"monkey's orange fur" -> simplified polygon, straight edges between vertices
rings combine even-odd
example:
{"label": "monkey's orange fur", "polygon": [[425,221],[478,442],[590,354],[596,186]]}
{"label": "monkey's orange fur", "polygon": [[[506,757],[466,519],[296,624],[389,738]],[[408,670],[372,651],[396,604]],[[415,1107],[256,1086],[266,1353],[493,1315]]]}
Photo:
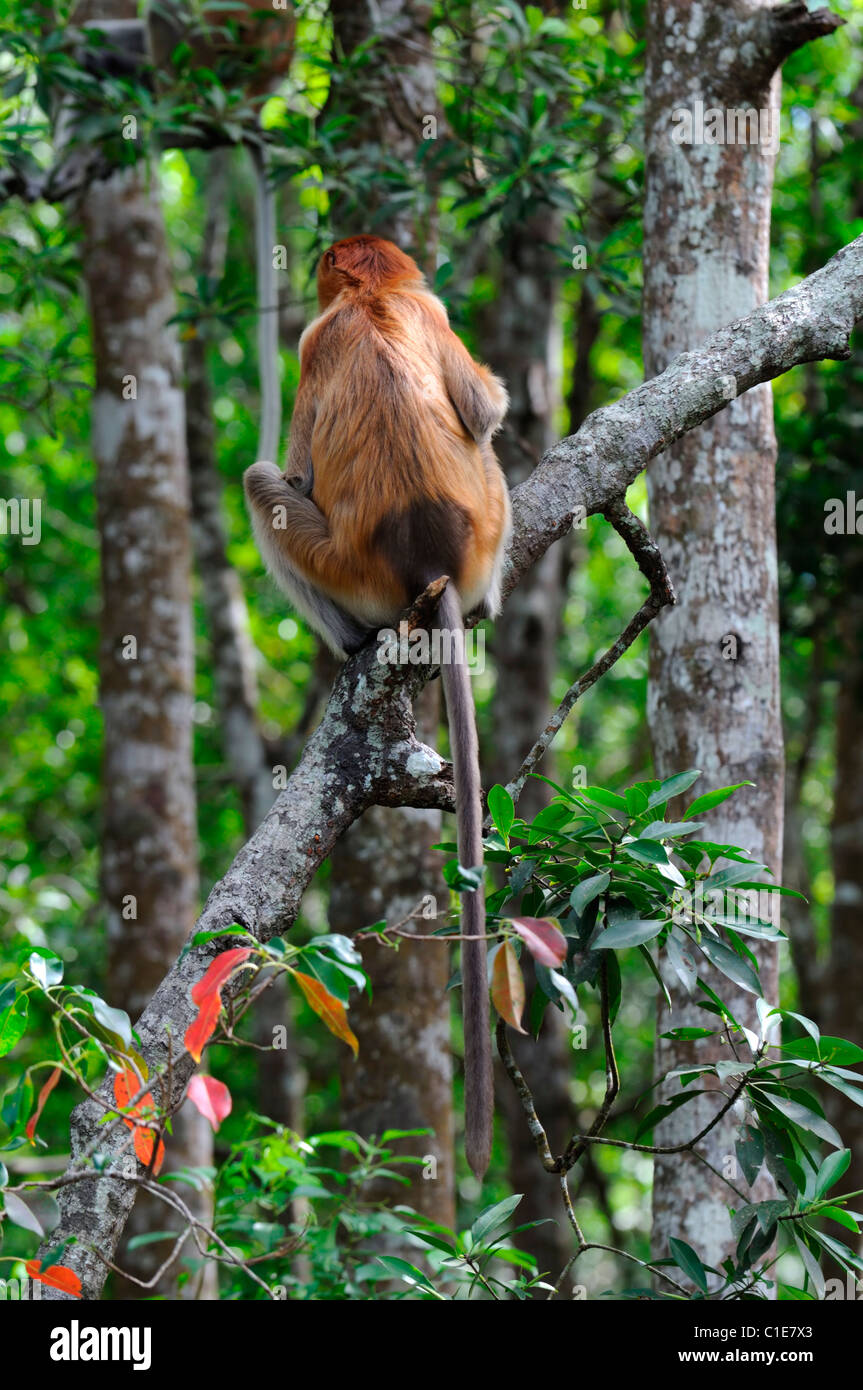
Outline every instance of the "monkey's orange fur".
{"label": "monkey's orange fur", "polygon": [[507,489],[489,440],[504,416],[508,397],[500,381],[474,360],[450,328],[443,304],[429,291],[415,262],[391,243],[370,235],[337,242],[321,259],[318,274],[320,314],[305,331],[300,344],[301,378],[293,416],[288,463],[283,475],[273,464],[256,464],[246,473],[246,488],[258,540],[275,575],[320,630],[321,622],[292,584],[291,575],[307,582],[367,628],[390,624],[430,580],[446,572],[457,586],[465,613],[484,603],[490,613],[499,606],[499,570],[510,518]]}

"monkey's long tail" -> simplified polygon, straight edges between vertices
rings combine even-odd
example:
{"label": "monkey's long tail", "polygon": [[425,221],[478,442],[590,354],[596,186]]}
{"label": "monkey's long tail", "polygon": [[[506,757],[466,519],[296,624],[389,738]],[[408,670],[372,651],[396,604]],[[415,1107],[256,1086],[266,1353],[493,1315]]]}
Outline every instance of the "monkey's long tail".
{"label": "monkey's long tail", "polygon": [[[483,859],[481,784],[475,712],[466,655],[464,627],[459,594],[451,582],[440,600],[439,615],[442,626],[452,632],[452,662],[441,665],[448,716],[456,792],[458,857],[463,868],[479,868]],[[488,1166],[492,1140],[493,1108],[493,1081],[490,1034],[485,940],[463,941],[461,951],[465,1060],[465,1111],[466,1155],[472,1171],[480,1181]],[[481,885],[476,892],[462,893],[462,935],[485,937],[485,896]]]}

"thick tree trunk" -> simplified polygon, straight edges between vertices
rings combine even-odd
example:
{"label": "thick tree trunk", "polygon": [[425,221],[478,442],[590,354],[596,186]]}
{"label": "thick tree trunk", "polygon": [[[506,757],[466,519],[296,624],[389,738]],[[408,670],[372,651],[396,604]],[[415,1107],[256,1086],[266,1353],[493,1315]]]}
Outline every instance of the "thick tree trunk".
{"label": "thick tree trunk", "polygon": [[[192,753],[193,652],[189,582],[191,555],[184,413],[177,337],[168,323],[175,309],[162,216],[152,172],[141,166],[91,186],[82,205],[84,268],[92,319],[96,376],[93,417],[101,543],[103,610],[100,655],[100,700],[104,721],[104,793],[102,879],[107,908],[109,1002],[124,1007],[135,1020],[143,1011],[195,922],[198,897],[196,809]],[[201,1166],[212,1162],[211,1131],[188,1103],[176,1117],[169,1152],[169,1166]],[[127,1233],[170,1228],[167,1208],[149,1199],[137,1205]],[[140,1278],[149,1278],[164,1257],[163,1245],[150,1245],[125,1257],[125,1264]],[[208,1201],[192,1193],[188,1203],[206,1216]],[[175,1287],[176,1268],[158,1284],[162,1292]],[[135,1296],[135,1286],[123,1285],[124,1296]],[[199,1293],[193,1280],[184,1291]]]}
{"label": "thick tree trunk", "polygon": [[[831,911],[831,949],[821,993],[821,1027],[829,1035],[843,1037],[860,1045],[863,1040],[863,1006],[860,987],[861,973],[863,906],[863,747],[860,724],[863,719],[863,561],[860,554],[860,536],[843,537],[846,553],[844,598],[838,622],[840,686],[837,699],[836,766],[831,846],[834,881],[834,896]],[[841,1184],[841,1191],[855,1192],[863,1188],[863,1109],[834,1092],[828,1098],[828,1113],[852,1153],[852,1163]]]}
{"label": "thick tree trunk", "polygon": [[[860,535],[852,534],[837,540],[841,553],[839,568],[845,584],[837,620],[839,655],[834,800],[831,845],[835,895],[831,912],[831,945],[821,996],[824,1031],[863,1045],[863,1006],[859,985],[863,963],[863,745],[860,734],[863,711],[863,560]],[[863,1190],[863,1109],[834,1091],[828,1099],[828,1114],[852,1153],[852,1161],[843,1181],[841,1191]],[[863,353],[858,346],[849,365],[848,415],[863,412]],[[852,96],[859,113],[850,131],[859,152],[863,149],[863,80]],[[859,182],[852,196],[852,216],[863,218],[863,187]],[[849,479],[859,475],[859,454],[846,459]],[[830,1274],[844,1277],[844,1271],[831,1269]]]}
{"label": "thick tree trunk", "polygon": [[[423,1157],[424,1168],[402,1170],[412,1180],[410,1188],[388,1183],[369,1195],[407,1203],[432,1219],[454,1226],[454,1150],[449,996],[446,991],[450,970],[449,955],[443,944],[401,942],[398,950],[366,942],[362,956],[373,983],[373,999],[357,1000],[351,1007],[351,1022],[359,1042],[359,1059],[346,1058],[341,1068],[343,1123],[365,1135],[381,1135],[388,1129],[429,1129],[432,1135],[393,1143],[398,1152]],[[341,839],[333,855],[330,926],[348,935],[384,917],[392,926],[420,908],[425,894],[434,898],[441,912],[446,910],[448,895],[440,875],[440,854],[431,848],[441,838],[440,813],[428,810],[373,808]],[[426,935],[434,928],[434,920],[421,919],[409,925]]]}
{"label": "thick tree trunk", "polygon": [[[483,315],[483,351],[509,389],[511,406],[495,447],[512,489],[526,479],[554,438],[555,411],[559,408],[562,347],[557,306],[555,248],[559,239],[559,220],[551,207],[539,207],[525,222],[510,227],[499,243],[496,276],[505,289]],[[492,715],[494,757],[489,782],[506,784],[515,773],[549,715],[563,597],[564,541],[550,548],[524,578],[491,632],[497,680]],[[556,1280],[572,1252],[571,1232],[557,1217],[556,1191],[541,1169],[518,1096],[500,1067],[496,1074],[497,1101],[505,1123],[511,1190],[524,1194],[518,1210],[519,1222],[544,1221],[519,1237],[519,1246],[535,1256],[540,1270]],[[563,1146],[573,1127],[574,1114],[569,1093],[572,1055],[564,1019],[557,1009],[548,1009],[538,1040],[510,1033],[510,1047],[530,1081],[538,1111],[552,1139]],[[519,814],[530,820],[548,801],[548,787],[535,779],[527,782],[519,802]],[[542,774],[554,778],[554,756],[546,756]]]}
{"label": "thick tree trunk", "polygon": [[[728,408],[653,461],[648,473],[651,525],[678,593],[678,606],[663,612],[652,629],[649,713],[658,776],[694,767],[703,770],[702,790],[746,780],[755,782],[708,815],[710,838],[745,846],[780,879],[783,805],[783,750],[779,703],[778,624],[774,511],[775,444],[770,387],[764,385],[739,398],[732,379],[727,384]],[[644,342],[646,375],[661,373],[673,357],[767,299],[771,193],[779,123],[780,66],[785,55],[826,28],[795,4],[777,7],[755,0],[728,5],[709,0],[649,0],[646,88],[646,150]],[[652,1240],[657,1256],[668,1254],[669,1236],[683,1237],[714,1265],[734,1250],[726,1208],[735,1196],[724,1181],[690,1154],[656,1158]],[[674,143],[685,129],[681,108],[691,112],[698,141],[698,111],[717,107],[725,120],[736,109],[761,112],[761,130],[727,143]],[[716,1100],[704,1095],[669,1117],[657,1130],[657,1143],[676,1144],[697,1130],[715,1112]],[[737,1119],[730,1112],[700,1146],[706,1158],[721,1175],[733,1155]],[[722,976],[706,976],[742,1022],[753,1025],[755,1000]],[[692,1060],[693,1044],[659,1039],[655,1050],[658,1073]],[[667,980],[674,1004],[674,1027],[703,1024],[703,1017],[674,978]],[[757,951],[764,996],[778,1003],[777,948],[764,945]],[[718,1036],[711,1047],[699,1044],[699,1060],[730,1055]],[[670,1025],[660,1001],[662,1032]]]}

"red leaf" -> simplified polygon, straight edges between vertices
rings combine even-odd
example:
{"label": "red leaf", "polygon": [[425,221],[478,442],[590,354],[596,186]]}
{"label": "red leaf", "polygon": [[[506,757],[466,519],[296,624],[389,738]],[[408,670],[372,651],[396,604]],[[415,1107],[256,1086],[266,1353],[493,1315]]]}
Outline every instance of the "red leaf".
{"label": "red leaf", "polygon": [[316,979],[298,971],[292,971],[307,1001],[312,1008],[322,1019],[331,1033],[351,1047],[356,1058],[359,1050],[359,1043],[348,1022],[346,1010],[340,1001],[334,996]]}
{"label": "red leaf", "polygon": [[532,956],[538,961],[549,968],[557,968],[565,962],[567,951],[567,941],[554,919],[540,919],[529,917],[519,917],[511,920],[511,927],[524,941]]}
{"label": "red leaf", "polygon": [[193,1002],[200,1004],[210,995],[218,993],[235,968],[249,957],[252,948],[235,948],[221,953],[212,961],[205,974],[192,988],[191,995]]}
{"label": "red leaf", "polygon": [[48,1096],[56,1085],[61,1074],[61,1068],[55,1068],[51,1073],[40,1090],[35,1110],[28,1122],[26,1128],[26,1135],[30,1141],[34,1143],[36,1127]]}
{"label": "red leaf", "polygon": [[[127,1068],[122,1072],[116,1074],[114,1080],[114,1091],[115,1101],[119,1109],[126,1111],[140,1091],[143,1084],[132,1070]],[[130,1114],[135,1117],[142,1117],[155,1110],[155,1102],[151,1092],[145,1092],[138,1100]],[[126,1123],[130,1123],[128,1117],[124,1116]]]}
{"label": "red leaf", "polygon": [[188,1029],[184,1038],[185,1046],[196,1062],[200,1062],[204,1047],[215,1030],[221,1010],[221,995],[217,992],[207,995],[200,1006],[198,1016]]}
{"label": "red leaf", "polygon": [[133,1097],[137,1095],[141,1084],[133,1071],[127,1069],[115,1076],[114,1085],[115,1101],[119,1109],[129,1111],[123,1117],[125,1124],[133,1130],[133,1144],[136,1155],[141,1163],[149,1168],[155,1149],[156,1157],[152,1170],[155,1175],[160,1171],[165,1155],[165,1148],[161,1139],[156,1149],[156,1129],[135,1124],[135,1120],[147,1118],[157,1110],[152,1093],[146,1092],[129,1110]]}
{"label": "red leaf", "polygon": [[[152,1164],[152,1171],[154,1175],[158,1174],[164,1161],[165,1153],[164,1143],[160,1140],[156,1149],[156,1131],[135,1124],[134,1129],[133,1143],[135,1152],[139,1160],[144,1166],[148,1167]],[[156,1151],[156,1157],[153,1163],[154,1148]]]}
{"label": "red leaf", "polygon": [[519,1032],[525,1032],[521,1025],[521,1020],[525,1004],[525,986],[519,962],[511,941],[506,940],[495,954],[492,973],[491,998],[498,1013]]}
{"label": "red leaf", "polygon": [[25,1262],[25,1268],[29,1277],[43,1283],[48,1286],[56,1288],[77,1298],[81,1297],[81,1281],[79,1276],[70,1269],[61,1265],[50,1265],[45,1273],[41,1273],[41,1261],[33,1259]]}
{"label": "red leaf", "polygon": [[209,1075],[194,1075],[189,1083],[187,1097],[197,1109],[211,1124],[214,1131],[218,1131],[221,1122],[232,1112],[232,1100],[230,1092],[226,1085]]}
{"label": "red leaf", "polygon": [[222,1004],[220,991],[234,970],[246,960],[252,952],[251,948],[236,948],[221,953],[212,961],[205,974],[191,989],[191,1000],[199,1006],[199,1014],[187,1030],[184,1040],[186,1048],[196,1061],[200,1062],[203,1049],[215,1030]]}

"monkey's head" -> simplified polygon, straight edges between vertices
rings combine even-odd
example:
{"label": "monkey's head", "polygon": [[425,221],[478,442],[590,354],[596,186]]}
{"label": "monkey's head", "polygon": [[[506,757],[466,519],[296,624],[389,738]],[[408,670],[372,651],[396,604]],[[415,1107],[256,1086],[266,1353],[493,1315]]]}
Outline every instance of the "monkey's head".
{"label": "monkey's head", "polygon": [[423,284],[423,275],[416,263],[394,243],[370,234],[362,234],[339,241],[323,254],[318,265],[317,280],[319,305],[323,311],[346,287],[374,294],[410,283]]}

